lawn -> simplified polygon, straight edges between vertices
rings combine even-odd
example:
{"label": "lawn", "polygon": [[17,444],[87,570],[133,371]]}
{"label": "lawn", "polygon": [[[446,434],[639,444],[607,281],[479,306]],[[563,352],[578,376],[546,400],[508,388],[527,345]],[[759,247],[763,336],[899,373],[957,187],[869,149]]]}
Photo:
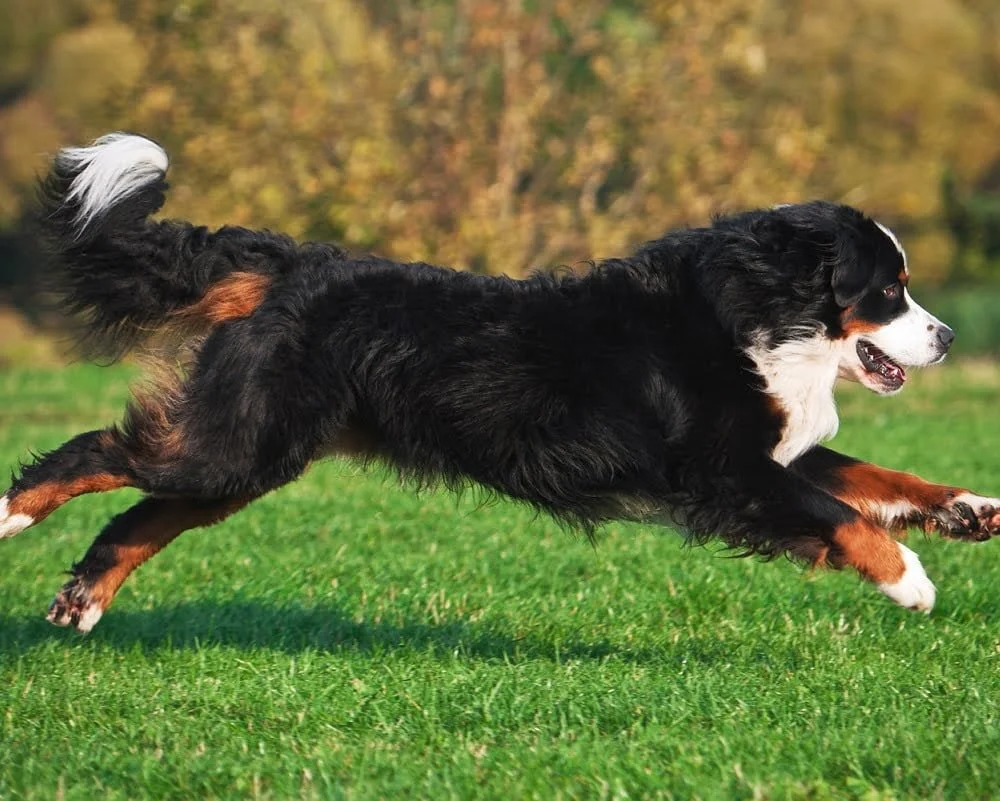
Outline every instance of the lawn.
{"label": "lawn", "polygon": [[[940,593],[931,617],[902,611],[850,574],[807,574],[789,563],[727,558],[716,549],[689,549],[672,533],[634,525],[609,525],[597,547],[514,504],[478,505],[474,494],[412,493],[386,477],[334,460],[214,529],[190,532],[133,576],[93,633],[85,638],[43,621],[51,596],[107,517],[135,500],[129,492],[79,499],[0,548],[0,798],[447,798],[986,798],[1000,789],[1000,542],[975,545],[911,537]],[[899,398],[887,401],[851,389],[842,394],[842,425],[835,446],[875,461],[990,493],[1000,492],[1000,372],[991,367],[949,366],[917,376]],[[126,392],[127,371],[81,366],[59,371],[13,369],[0,373],[0,466],[116,418]]]}

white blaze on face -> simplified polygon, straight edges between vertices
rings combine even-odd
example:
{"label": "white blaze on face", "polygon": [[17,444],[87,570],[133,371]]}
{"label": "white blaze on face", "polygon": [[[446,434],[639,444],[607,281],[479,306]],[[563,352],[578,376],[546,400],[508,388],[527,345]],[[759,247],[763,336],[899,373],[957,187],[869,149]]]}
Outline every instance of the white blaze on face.
{"label": "white blaze on face", "polygon": [[914,301],[908,291],[904,289],[905,312],[874,332],[865,334],[863,338],[874,344],[892,359],[906,366],[926,366],[939,362],[945,358],[946,352],[941,349],[937,333],[944,327],[943,323]]}
{"label": "white blaze on face", "polygon": [[[869,364],[867,369],[857,351],[859,344],[869,343],[899,368],[928,366],[943,361],[953,336],[943,323],[914,301],[905,286],[905,279],[908,274],[906,254],[895,234],[881,223],[874,223],[899,253],[903,264],[903,313],[873,331],[853,335],[845,341],[850,346],[843,349],[840,370],[841,377],[859,381],[877,394],[892,394],[902,388],[902,382],[895,384],[884,382]],[[881,357],[868,350],[868,355],[877,360]]]}
{"label": "white blaze on face", "polygon": [[875,224],[890,240],[894,245],[900,254],[902,258],[905,272],[908,272],[907,259],[905,251],[895,234],[887,227],[876,221]]}
{"label": "white blaze on face", "polygon": [[[905,287],[903,294],[907,311],[875,333],[865,337],[896,361],[908,366],[925,366],[941,361],[944,357],[938,342],[938,332],[945,327],[941,321],[932,315],[914,301]],[[902,258],[904,275],[908,275],[908,270],[906,253],[896,235],[887,227],[876,221],[877,226],[894,245]]]}

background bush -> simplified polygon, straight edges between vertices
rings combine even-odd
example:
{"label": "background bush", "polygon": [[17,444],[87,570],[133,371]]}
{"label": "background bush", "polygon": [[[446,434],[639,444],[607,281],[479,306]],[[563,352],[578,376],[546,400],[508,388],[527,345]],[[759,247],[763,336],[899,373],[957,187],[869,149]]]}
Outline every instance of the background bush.
{"label": "background bush", "polygon": [[617,254],[671,226],[702,223],[715,211],[821,197],[857,204],[897,228],[922,286],[990,281],[1000,276],[1000,6],[993,0],[650,0],[0,0],[0,271],[10,294],[32,274],[22,232],[33,177],[54,149],[116,129],[140,130],[161,140],[173,154],[172,191],[166,213],[214,225],[227,222],[286,230],[297,236],[334,239],[404,259],[423,259],[475,270],[519,274],[530,268]]}

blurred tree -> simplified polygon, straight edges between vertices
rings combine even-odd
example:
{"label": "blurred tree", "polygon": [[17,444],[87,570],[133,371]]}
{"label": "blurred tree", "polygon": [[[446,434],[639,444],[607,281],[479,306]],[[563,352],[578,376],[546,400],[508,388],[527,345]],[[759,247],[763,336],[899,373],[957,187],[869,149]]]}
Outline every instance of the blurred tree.
{"label": "blurred tree", "polygon": [[991,277],[1000,262],[1000,160],[980,177],[970,189],[962,190],[953,172],[947,172],[942,181],[942,194],[944,218],[955,243],[955,253],[949,277],[958,282],[980,281]]}
{"label": "blurred tree", "polygon": [[1000,157],[1000,15],[993,0],[714,0],[710,2],[600,0],[0,0],[0,129],[0,227],[16,225],[45,152],[120,127],[148,132],[168,145],[176,165],[167,213],[211,224],[233,223],[280,228],[296,235],[336,239],[406,259],[426,259],[486,271],[519,273],[532,267],[616,254],[670,226],[704,222],[714,211],[821,196],[860,205],[898,228],[921,275],[945,276],[952,245],[938,185],[947,168],[968,183]]}

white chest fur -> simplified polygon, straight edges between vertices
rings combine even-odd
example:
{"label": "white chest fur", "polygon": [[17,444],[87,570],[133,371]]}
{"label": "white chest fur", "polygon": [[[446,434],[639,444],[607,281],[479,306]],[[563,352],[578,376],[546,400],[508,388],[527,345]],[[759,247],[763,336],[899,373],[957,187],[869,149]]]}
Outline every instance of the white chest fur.
{"label": "white chest fur", "polygon": [[765,382],[766,392],[774,398],[785,416],[785,422],[781,438],[771,454],[772,458],[781,464],[786,465],[818,443],[835,435],[839,424],[833,391],[837,379],[839,362],[838,345],[820,334],[813,337],[790,341],[774,347],[755,346],[747,351]]}

